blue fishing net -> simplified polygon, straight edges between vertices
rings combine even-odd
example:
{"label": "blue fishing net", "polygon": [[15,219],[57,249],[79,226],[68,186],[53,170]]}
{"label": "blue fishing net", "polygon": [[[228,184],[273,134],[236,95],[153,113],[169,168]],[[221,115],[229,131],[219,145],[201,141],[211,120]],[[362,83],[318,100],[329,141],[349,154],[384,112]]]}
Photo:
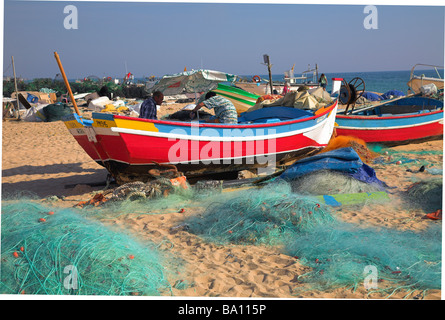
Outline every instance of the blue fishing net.
{"label": "blue fishing net", "polygon": [[0,293],[8,294],[79,295],[143,295],[154,296],[171,294],[170,286],[166,278],[163,263],[164,258],[157,253],[155,245],[150,243],[142,243],[123,233],[86,218],[73,209],[51,208],[35,202],[22,200],[20,201],[3,201],[1,220],[1,274]]}

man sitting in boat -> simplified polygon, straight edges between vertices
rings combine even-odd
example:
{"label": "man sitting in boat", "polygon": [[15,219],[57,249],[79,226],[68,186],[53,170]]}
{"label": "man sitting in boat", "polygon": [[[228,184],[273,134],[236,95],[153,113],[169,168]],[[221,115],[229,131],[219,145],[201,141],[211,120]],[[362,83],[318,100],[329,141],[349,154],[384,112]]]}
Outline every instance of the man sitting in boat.
{"label": "man sitting in boat", "polygon": [[157,119],[157,105],[161,105],[163,101],[164,97],[163,93],[160,91],[155,91],[152,96],[145,100],[141,105],[139,118],[150,119]]}
{"label": "man sitting in boat", "polygon": [[205,100],[197,104],[195,108],[191,111],[190,116],[191,119],[194,119],[198,110],[205,106],[206,108],[215,110],[216,119],[210,119],[205,122],[222,123],[238,124],[237,112],[235,107],[230,100],[218,95],[214,92],[208,92],[205,97]]}

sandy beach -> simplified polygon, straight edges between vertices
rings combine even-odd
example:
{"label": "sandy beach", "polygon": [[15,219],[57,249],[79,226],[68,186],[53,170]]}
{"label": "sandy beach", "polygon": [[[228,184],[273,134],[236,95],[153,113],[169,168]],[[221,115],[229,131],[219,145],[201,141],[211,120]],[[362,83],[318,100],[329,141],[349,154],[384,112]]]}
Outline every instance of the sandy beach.
{"label": "sandy beach", "polygon": [[[168,279],[171,284],[182,282],[191,284],[185,287],[173,286],[172,296],[191,297],[238,297],[273,298],[385,299],[391,291],[379,290],[371,294],[362,285],[353,290],[349,288],[338,288],[330,290],[317,290],[307,283],[298,281],[298,276],[307,272],[309,268],[294,257],[286,255],[273,246],[239,245],[220,245],[208,242],[196,235],[181,229],[171,232],[187,217],[201,213],[205,210],[195,203],[182,212],[170,209],[154,214],[125,214],[113,219],[106,219],[105,223],[131,232],[136,237],[160,244],[158,249],[181,257],[184,268],[177,272],[170,274]],[[17,121],[2,121],[2,198],[28,192],[35,194],[41,200],[53,197],[52,205],[69,208],[81,201],[91,200],[95,193],[103,189],[105,185],[89,186],[95,183],[106,183],[107,170],[91,160],[70,134],[62,121],[44,123]],[[422,230],[434,224],[441,224],[441,220],[424,219],[426,212],[415,208],[403,210],[398,192],[390,193],[391,203],[368,205],[353,208],[341,207],[335,209],[338,219],[363,226],[385,227],[397,230]],[[405,153],[415,161],[405,164],[388,163],[372,164],[378,178],[392,187],[394,191],[404,191],[415,182],[441,176],[434,176],[426,170],[418,173],[420,163],[427,163],[429,167],[442,168],[443,158],[443,139],[389,148],[394,152]],[[420,291],[407,289],[398,291],[391,295],[391,299],[402,299],[409,294],[409,299],[441,299],[441,290]],[[169,104],[162,107],[160,115],[174,112],[187,104]],[[391,284],[383,282],[380,289]]]}

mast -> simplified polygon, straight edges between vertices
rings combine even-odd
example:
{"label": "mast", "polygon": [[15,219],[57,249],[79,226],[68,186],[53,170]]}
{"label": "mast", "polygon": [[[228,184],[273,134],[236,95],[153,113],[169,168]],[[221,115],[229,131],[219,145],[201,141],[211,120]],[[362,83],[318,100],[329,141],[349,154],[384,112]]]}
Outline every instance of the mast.
{"label": "mast", "polygon": [[268,68],[269,80],[270,89],[270,93],[273,94],[273,86],[272,82],[271,67],[269,55],[265,54],[263,55],[264,63],[265,64],[266,64]]}
{"label": "mast", "polygon": [[14,60],[13,56],[11,56],[12,62],[13,71],[14,79],[15,88],[16,96],[16,104],[17,120],[20,120],[19,103],[18,89],[16,75]]}
{"label": "mast", "polygon": [[81,115],[76,102],[73,95],[70,85],[65,73],[59,56],[57,52],[54,52],[54,55],[58,64],[60,70],[67,90],[69,94],[70,98],[76,113],[80,116]]}

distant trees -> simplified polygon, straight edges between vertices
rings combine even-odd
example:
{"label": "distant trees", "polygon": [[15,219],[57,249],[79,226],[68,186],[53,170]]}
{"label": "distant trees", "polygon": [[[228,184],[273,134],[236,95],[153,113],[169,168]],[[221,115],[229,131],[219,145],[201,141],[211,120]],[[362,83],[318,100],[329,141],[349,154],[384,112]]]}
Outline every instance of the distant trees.
{"label": "distant trees", "polygon": [[[122,86],[112,82],[94,81],[87,79],[80,82],[70,82],[70,86],[73,93],[85,93],[94,92],[107,91],[110,96],[117,97],[143,99],[148,95],[143,86],[131,85]],[[40,78],[32,80],[31,82],[18,81],[17,86],[19,91],[39,91],[43,88],[51,89],[56,91],[56,96],[59,97],[67,92],[64,82],[60,80],[55,80],[48,78]],[[3,97],[11,97],[11,95],[15,90],[14,79],[9,80],[3,80]]]}
{"label": "distant trees", "polygon": [[[14,80],[11,81],[5,80],[3,82],[3,96],[6,97],[11,97],[11,95],[15,90]],[[17,86],[19,91],[24,91],[26,87],[25,83],[22,81],[18,81]]]}

